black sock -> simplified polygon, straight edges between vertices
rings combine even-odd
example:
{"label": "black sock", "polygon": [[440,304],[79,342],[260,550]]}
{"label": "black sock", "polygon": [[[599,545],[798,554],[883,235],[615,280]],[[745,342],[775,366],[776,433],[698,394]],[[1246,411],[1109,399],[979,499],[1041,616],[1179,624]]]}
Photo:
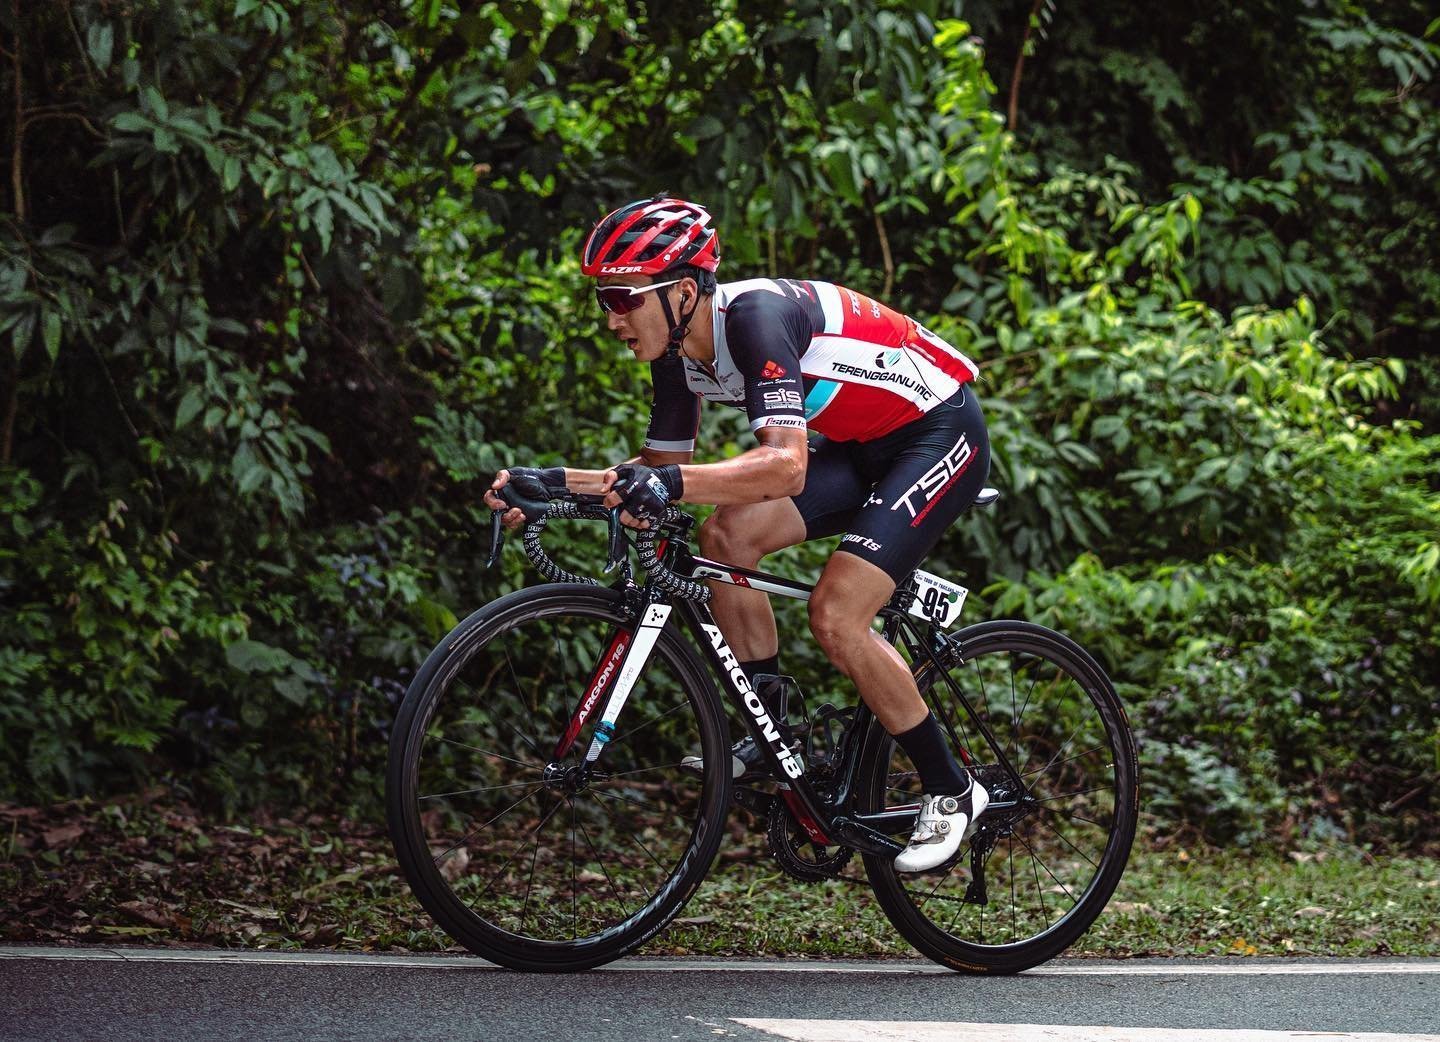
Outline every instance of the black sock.
{"label": "black sock", "polygon": [[909,757],[919,773],[923,791],[927,795],[962,795],[970,789],[971,779],[960,767],[951,752],[946,739],[934,715],[930,714],[916,726],[893,737]]}
{"label": "black sock", "polygon": [[758,673],[778,674],[778,653],[765,658],[749,661],[740,661],[740,665],[749,679],[753,680]]}

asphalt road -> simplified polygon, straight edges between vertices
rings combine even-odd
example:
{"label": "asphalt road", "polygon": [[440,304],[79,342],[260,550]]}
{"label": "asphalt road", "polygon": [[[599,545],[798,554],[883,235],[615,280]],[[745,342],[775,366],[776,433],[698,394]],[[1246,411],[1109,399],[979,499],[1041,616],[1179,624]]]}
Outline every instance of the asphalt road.
{"label": "asphalt road", "polygon": [[1317,1033],[1332,1037],[1381,1032],[1405,1042],[1440,1042],[1440,960],[1284,961],[1249,960],[1104,962],[1062,959],[1014,978],[961,977],[920,962],[854,963],[627,960],[608,968],[574,976],[517,974],[464,958],[0,947],[0,1040],[126,1040],[397,1039],[436,1038],[451,1042],[527,1039],[787,1039],[797,1040],[900,1039],[1115,1040],[1121,1042],[1280,1040],[1260,1032]]}

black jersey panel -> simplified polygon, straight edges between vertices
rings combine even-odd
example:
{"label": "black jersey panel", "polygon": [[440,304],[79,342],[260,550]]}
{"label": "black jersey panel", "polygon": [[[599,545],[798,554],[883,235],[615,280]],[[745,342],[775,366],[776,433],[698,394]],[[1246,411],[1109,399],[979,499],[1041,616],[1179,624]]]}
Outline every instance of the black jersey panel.
{"label": "black jersey panel", "polygon": [[805,428],[804,388],[800,359],[813,337],[812,320],[806,308],[797,299],[766,291],[753,291],[739,296],[725,311],[725,340],[733,364],[744,378],[746,408],[752,430],[767,426]]}

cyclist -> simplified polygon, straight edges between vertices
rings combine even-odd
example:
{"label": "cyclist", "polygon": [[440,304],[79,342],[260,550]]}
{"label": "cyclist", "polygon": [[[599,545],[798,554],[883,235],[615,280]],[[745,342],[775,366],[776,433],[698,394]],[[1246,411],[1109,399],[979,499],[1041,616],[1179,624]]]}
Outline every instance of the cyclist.
{"label": "cyclist", "polygon": [[[626,523],[642,529],[677,500],[719,507],[698,532],[701,551],[709,557],[753,569],[767,553],[810,539],[843,534],[808,603],[811,631],[830,661],[855,683],[860,695],[917,768],[924,794],[914,833],[895,865],[902,872],[926,871],[952,858],[990,800],[986,791],[959,767],[900,654],[870,628],[874,616],[981,489],[989,469],[989,440],[973,388],[975,365],[916,321],[848,288],[821,281],[761,278],[718,285],[719,237],[704,206],[659,195],[622,206],[598,222],[582,248],[582,272],[598,280],[596,294],[608,327],[652,373],[653,403],[646,440],[637,457],[604,470],[509,468],[498,473],[484,500],[494,509],[507,509],[494,493],[508,481],[606,496],[606,506],[624,506]],[[712,607],[724,635],[751,679],[778,675],[778,637],[768,601],[762,592],[715,582]],[[758,445],[729,460],[692,464],[702,400],[745,408]],[[747,779],[765,773],[761,754],[748,737],[733,749],[736,774]],[[513,527],[524,521],[519,509],[509,509],[504,522]],[[773,699],[780,685],[761,687]]]}

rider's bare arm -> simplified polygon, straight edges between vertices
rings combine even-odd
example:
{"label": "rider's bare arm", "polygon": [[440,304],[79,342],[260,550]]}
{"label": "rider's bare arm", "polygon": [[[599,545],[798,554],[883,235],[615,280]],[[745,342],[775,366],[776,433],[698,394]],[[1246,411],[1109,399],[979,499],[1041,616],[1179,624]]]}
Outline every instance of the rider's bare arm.
{"label": "rider's bare arm", "polygon": [[[609,483],[604,479],[611,468],[599,470],[587,470],[566,468],[566,485],[571,491],[584,494],[601,494],[609,490]],[[693,456],[693,451],[664,451],[646,447],[641,449],[639,454],[619,463],[638,463],[651,467],[657,467],[669,464],[689,464]]]}
{"label": "rider's bare arm", "polygon": [[[687,462],[688,453],[644,451],[640,461],[652,466],[680,462],[684,487],[683,502],[706,504],[735,504],[787,498],[799,493],[804,486],[808,449],[805,431],[792,428],[768,427],[760,430],[757,435],[760,445],[736,457],[714,463],[692,464]],[[608,490],[608,484],[602,484],[602,490]]]}

